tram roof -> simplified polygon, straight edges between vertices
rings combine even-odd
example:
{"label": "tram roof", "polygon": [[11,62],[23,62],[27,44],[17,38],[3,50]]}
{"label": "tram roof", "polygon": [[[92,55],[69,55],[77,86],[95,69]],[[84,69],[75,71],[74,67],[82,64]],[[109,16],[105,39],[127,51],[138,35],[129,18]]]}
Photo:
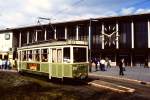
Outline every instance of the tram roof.
{"label": "tram roof", "polygon": [[88,42],[86,41],[82,41],[72,40],[68,40],[66,41],[57,41],[49,43],[38,44],[25,46],[18,48],[19,49],[23,49],[34,48],[45,47],[49,47],[52,46],[50,47],[55,46],[66,46],[70,45],[83,46],[87,46],[88,44]]}
{"label": "tram roof", "polygon": [[[146,18],[150,18],[150,13],[145,13],[143,14],[136,14],[132,15],[134,14],[130,15],[116,16],[101,17],[95,18],[84,19],[76,20],[66,21],[60,22],[56,22],[52,23],[52,25],[56,25],[71,24],[77,24],[86,23],[90,23],[88,22],[92,19],[95,19],[100,21],[115,20],[122,20],[132,18],[130,19],[143,18],[141,17]],[[0,32],[12,31],[17,30],[31,28],[39,27],[43,26],[47,26],[50,24],[48,23],[49,24],[35,25],[23,26],[12,28],[1,29]]]}

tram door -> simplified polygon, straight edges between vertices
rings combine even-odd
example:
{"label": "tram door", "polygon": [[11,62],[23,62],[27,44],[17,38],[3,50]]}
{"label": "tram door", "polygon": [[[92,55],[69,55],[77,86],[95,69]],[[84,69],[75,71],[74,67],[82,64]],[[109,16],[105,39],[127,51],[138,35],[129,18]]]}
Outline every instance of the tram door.
{"label": "tram door", "polygon": [[53,63],[57,63],[57,54],[56,56],[57,51],[58,50],[54,49],[52,51],[52,61]]}
{"label": "tram door", "polygon": [[53,61],[52,68],[52,76],[54,77],[58,77],[59,78],[63,77],[62,74],[62,63],[61,65],[62,61],[62,49],[53,49],[52,52],[52,57]]}
{"label": "tram door", "polygon": [[62,49],[53,49],[52,52],[52,62],[55,63],[62,63]]}
{"label": "tram door", "polygon": [[62,63],[62,49],[57,49],[57,61],[58,63]]}

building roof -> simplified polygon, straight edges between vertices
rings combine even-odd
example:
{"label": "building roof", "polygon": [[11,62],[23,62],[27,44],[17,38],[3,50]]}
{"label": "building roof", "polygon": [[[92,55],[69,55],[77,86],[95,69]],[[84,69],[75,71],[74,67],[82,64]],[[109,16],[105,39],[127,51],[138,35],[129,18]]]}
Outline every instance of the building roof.
{"label": "building roof", "polygon": [[[130,15],[116,16],[101,17],[96,18],[92,18],[92,19],[96,19],[97,20],[102,21],[110,19],[110,20],[115,19],[117,20],[127,18],[133,18],[142,17],[146,17],[150,18],[150,13],[145,13],[143,14],[138,14]],[[66,21],[60,22],[55,22],[51,24],[53,25],[68,24],[77,24],[82,22],[86,23],[90,23],[89,22],[91,18],[87,19],[77,20]],[[41,25],[31,25],[27,26],[23,26],[11,28],[1,29],[0,32],[3,32],[16,30],[29,28],[40,27]],[[46,26],[50,24],[49,23],[47,24],[41,24],[43,25],[42,26]]]}

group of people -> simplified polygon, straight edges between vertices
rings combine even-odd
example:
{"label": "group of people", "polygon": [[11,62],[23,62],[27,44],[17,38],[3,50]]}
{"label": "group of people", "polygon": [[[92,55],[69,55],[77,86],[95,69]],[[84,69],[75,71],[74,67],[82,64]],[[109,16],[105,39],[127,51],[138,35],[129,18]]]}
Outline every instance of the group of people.
{"label": "group of people", "polygon": [[[95,64],[95,71],[98,71],[98,69],[101,71],[106,71],[106,68],[111,67],[110,63],[111,63],[111,60],[107,58],[104,59],[102,58],[102,59],[95,58],[92,60],[92,63],[94,63]],[[98,68],[99,67],[99,68]]]}
{"label": "group of people", "polygon": [[11,68],[11,64],[9,60],[5,59],[1,60],[3,59],[0,59],[0,69],[10,69]]}
{"label": "group of people", "polygon": [[[95,65],[95,71],[98,71],[98,69],[101,71],[106,71],[107,68],[111,68],[111,60],[110,59],[106,57],[104,60],[103,58],[101,59],[96,58],[92,59],[92,63],[96,64]],[[125,67],[125,61],[122,57],[122,59],[120,59],[118,63],[119,69],[119,75],[123,76],[124,75]]]}

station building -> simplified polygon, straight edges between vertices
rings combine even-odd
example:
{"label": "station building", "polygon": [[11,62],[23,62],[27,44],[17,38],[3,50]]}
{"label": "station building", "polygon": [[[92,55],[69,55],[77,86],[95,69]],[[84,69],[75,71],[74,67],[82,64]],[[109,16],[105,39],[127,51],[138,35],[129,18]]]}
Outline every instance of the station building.
{"label": "station building", "polygon": [[13,51],[12,52],[12,57],[14,60],[17,56],[16,55],[17,49],[15,48],[27,45],[31,45],[59,40],[63,41],[68,40],[79,40],[88,41],[89,45],[90,57],[90,59],[97,58],[103,58],[107,57],[108,58],[112,61],[112,65],[116,66],[119,59],[124,58],[126,62],[126,65],[131,66],[142,65],[146,63],[150,66],[150,14],[148,13],[146,14],[130,15],[124,16],[106,17],[94,18],[64,22],[52,23],[41,25],[35,25],[31,26],[19,27],[8,29],[0,30],[0,35],[1,41],[5,41],[0,43],[0,52],[7,50],[7,52]]}

